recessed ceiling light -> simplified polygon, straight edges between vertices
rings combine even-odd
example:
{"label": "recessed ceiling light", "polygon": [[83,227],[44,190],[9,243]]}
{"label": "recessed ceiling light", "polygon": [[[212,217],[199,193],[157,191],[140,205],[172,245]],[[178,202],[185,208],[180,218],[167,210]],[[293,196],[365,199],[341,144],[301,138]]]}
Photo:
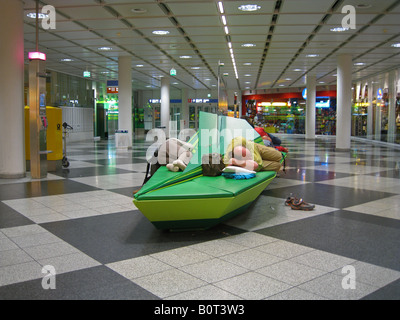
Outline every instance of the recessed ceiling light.
{"label": "recessed ceiling light", "polygon": [[286,85],[281,84],[278,86],[283,87]]}
{"label": "recessed ceiling light", "polygon": [[72,62],[73,60],[69,58],[65,58],[60,60],[63,62]]}
{"label": "recessed ceiling light", "polygon": [[201,68],[197,66],[193,67],[190,68],[194,70],[198,70]]}
{"label": "recessed ceiling light", "polygon": [[222,14],[221,18],[224,25],[227,25],[226,17],[223,15]]}
{"label": "recessed ceiling light", "polygon": [[99,47],[98,50],[103,51],[109,51],[113,49],[110,47]]}
{"label": "recessed ceiling light", "polygon": [[243,63],[243,65],[248,66],[252,65],[252,63],[246,62],[248,63]]}
{"label": "recessed ceiling light", "polygon": [[193,57],[188,55],[187,55],[183,55],[179,57],[182,59],[189,59]]}
{"label": "recessed ceiling light", "polygon": [[296,72],[301,72],[303,70],[297,68],[297,69],[292,70]]}
{"label": "recessed ceiling light", "polygon": [[244,11],[250,12],[252,11],[256,11],[260,9],[261,9],[261,7],[257,5],[253,4],[248,4],[246,5],[242,5],[238,7],[239,10]]}
{"label": "recessed ceiling light", "polygon": [[337,27],[335,28],[331,28],[330,31],[335,32],[342,32],[347,31],[350,29],[346,27]]}
{"label": "recessed ceiling light", "polygon": [[358,4],[355,6],[359,9],[365,9],[370,8],[373,6],[370,4]]}
{"label": "recessed ceiling light", "polygon": [[[36,12],[31,12],[27,14],[27,17],[34,19],[36,19]],[[40,19],[48,18],[49,16],[48,14],[40,13],[38,15],[39,20]]]}
{"label": "recessed ceiling light", "polygon": [[156,30],[152,32],[153,34],[158,35],[166,35],[170,33],[169,31],[163,30]]}
{"label": "recessed ceiling light", "polygon": [[394,43],[396,44],[392,44],[391,46],[396,48],[400,48],[400,43]]}
{"label": "recessed ceiling light", "polygon": [[101,74],[109,74],[111,72],[107,71],[102,71]]}
{"label": "recessed ceiling light", "polygon": [[141,67],[143,67],[145,66],[141,64],[139,64],[137,65],[135,66],[139,68]]}
{"label": "recessed ceiling light", "polygon": [[325,84],[325,82],[324,81],[320,81],[319,84]]}
{"label": "recessed ceiling light", "polygon": [[210,78],[206,78],[205,81],[211,81],[211,79]]}
{"label": "recessed ceiling light", "polygon": [[246,84],[250,84],[252,83],[248,81],[246,82],[244,83]]}
{"label": "recessed ceiling light", "polygon": [[172,84],[176,85],[180,84],[178,82],[173,82]]}
{"label": "recessed ceiling light", "polygon": [[257,44],[250,43],[246,43],[241,45],[243,47],[255,47],[256,45]]}
{"label": "recessed ceiling light", "polygon": [[291,81],[293,79],[289,78],[285,78],[286,81]]}
{"label": "recessed ceiling light", "polygon": [[146,13],[147,11],[146,9],[142,8],[135,8],[131,9],[132,12],[138,14]]}
{"label": "recessed ceiling light", "polygon": [[305,57],[311,57],[309,58],[317,57],[320,55],[318,54],[309,54]]}
{"label": "recessed ceiling light", "polygon": [[247,77],[251,77],[253,75],[249,74],[245,74],[244,76]]}
{"label": "recessed ceiling light", "polygon": [[354,63],[355,66],[362,66],[366,64],[362,62],[357,62],[359,63]]}

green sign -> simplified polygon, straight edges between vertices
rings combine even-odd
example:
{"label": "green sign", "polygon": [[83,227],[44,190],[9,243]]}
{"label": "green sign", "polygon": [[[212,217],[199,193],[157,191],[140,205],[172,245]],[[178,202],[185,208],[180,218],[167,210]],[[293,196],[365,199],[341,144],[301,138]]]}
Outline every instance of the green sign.
{"label": "green sign", "polygon": [[176,76],[177,73],[175,69],[173,67],[170,71],[170,75],[172,76]]}
{"label": "green sign", "polygon": [[91,76],[91,72],[89,71],[84,71],[83,76],[86,77],[90,77]]}

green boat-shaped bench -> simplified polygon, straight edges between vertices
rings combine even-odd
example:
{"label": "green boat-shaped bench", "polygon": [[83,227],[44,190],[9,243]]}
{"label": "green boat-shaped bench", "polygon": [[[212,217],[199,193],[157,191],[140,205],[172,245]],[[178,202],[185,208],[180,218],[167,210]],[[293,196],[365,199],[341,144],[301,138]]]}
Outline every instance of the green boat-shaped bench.
{"label": "green boat-shaped bench", "polygon": [[[276,172],[272,171],[257,172],[256,177],[249,179],[238,180],[225,178],[224,176],[210,177],[202,175],[201,165],[198,161],[202,154],[209,153],[210,148],[201,148],[207,144],[196,141],[197,147],[192,159],[196,160],[194,165],[189,164],[185,171],[176,173],[169,171],[165,166],[161,166],[134,197],[134,204],[153,225],[159,229],[177,230],[200,229],[207,229],[233,217],[248,208],[252,203],[276,176]],[[210,128],[210,118],[216,120],[215,116],[201,112],[200,125],[206,123]],[[248,129],[246,120],[237,119],[225,119],[228,125],[233,122],[241,121],[240,124],[243,128]],[[213,151],[225,150],[228,141],[222,143],[218,148],[213,144]],[[249,126],[254,133],[253,141],[263,143],[257,132]],[[228,117],[217,116],[220,120]],[[235,125],[235,130],[239,126]]]}

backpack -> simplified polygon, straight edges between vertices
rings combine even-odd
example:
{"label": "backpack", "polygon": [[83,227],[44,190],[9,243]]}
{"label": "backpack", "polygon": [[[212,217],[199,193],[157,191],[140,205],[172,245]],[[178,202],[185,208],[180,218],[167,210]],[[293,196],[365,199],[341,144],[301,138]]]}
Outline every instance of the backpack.
{"label": "backpack", "polygon": [[223,162],[223,157],[218,153],[211,153],[209,154],[204,154],[202,157],[202,164],[203,176],[211,176],[213,177],[218,176],[222,174],[222,170],[225,168],[224,160]]}

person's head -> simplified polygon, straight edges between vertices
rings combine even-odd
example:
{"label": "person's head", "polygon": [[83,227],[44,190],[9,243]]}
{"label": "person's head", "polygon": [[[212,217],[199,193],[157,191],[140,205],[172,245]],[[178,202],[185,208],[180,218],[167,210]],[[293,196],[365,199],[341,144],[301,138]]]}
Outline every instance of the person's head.
{"label": "person's head", "polygon": [[232,157],[241,160],[250,160],[253,158],[251,153],[249,149],[248,149],[243,146],[237,146],[233,149],[233,153]]}

